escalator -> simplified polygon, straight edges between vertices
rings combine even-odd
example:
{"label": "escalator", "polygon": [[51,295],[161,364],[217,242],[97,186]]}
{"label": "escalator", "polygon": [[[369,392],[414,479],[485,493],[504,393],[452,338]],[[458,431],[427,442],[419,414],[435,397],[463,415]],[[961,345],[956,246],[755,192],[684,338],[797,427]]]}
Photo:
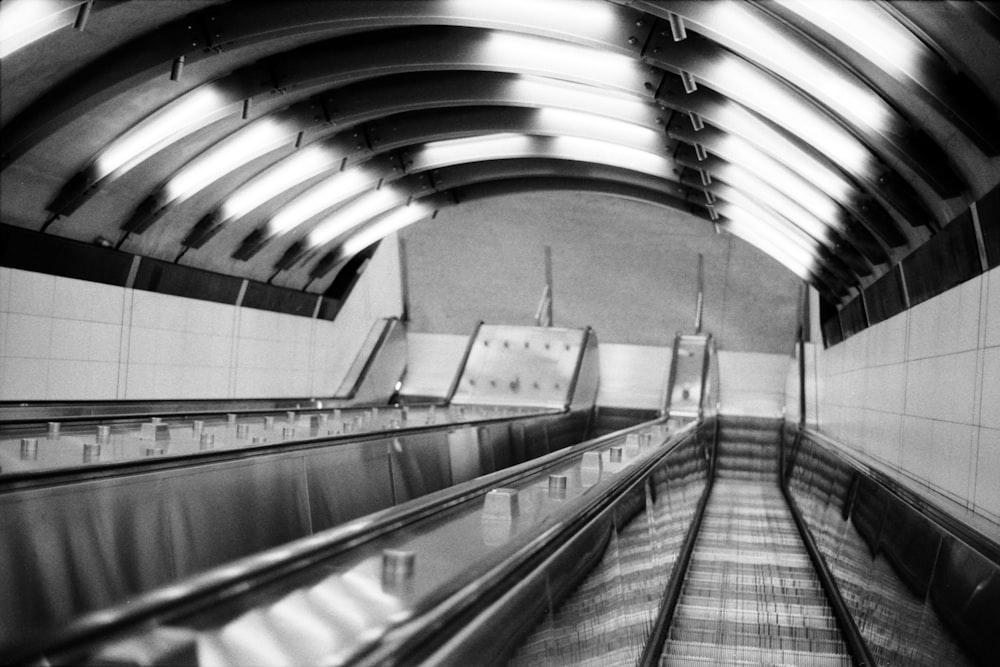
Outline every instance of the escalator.
{"label": "escalator", "polygon": [[[198,666],[331,664],[704,665],[995,664],[1000,563],[987,536],[939,534],[933,569],[925,573],[921,596],[903,565],[923,555],[890,554],[893,530],[920,525],[924,533],[908,542],[913,546],[947,524],[921,509],[899,505],[863,470],[848,464],[810,435],[773,420],[711,418],[685,425],[659,420],[572,447],[215,570],[78,621],[61,634],[10,655],[13,663],[141,665],[193,664]],[[873,498],[893,523],[879,528],[883,545],[872,550],[862,541]],[[891,609],[905,610],[905,619],[893,619]]]}
{"label": "escalator", "polygon": [[752,665],[756,664],[851,665],[851,661],[835,618],[777,483],[777,467],[739,466],[739,460],[758,463],[750,457],[730,457],[726,445],[720,447],[717,471],[662,657],[662,664]]}
{"label": "escalator", "polygon": [[[576,609],[556,630],[545,622],[528,638],[513,661],[516,665],[635,664],[641,659],[646,663],[669,665],[852,665],[852,661],[827,598],[778,485],[778,458],[772,433],[731,426],[724,428],[716,450],[715,473],[705,492],[704,511],[688,530],[692,544],[685,568],[647,558],[627,565],[622,553],[649,554],[649,542],[659,541],[663,526],[652,529],[638,516],[619,532],[616,553],[606,552],[605,563],[563,603],[563,609]],[[662,646],[649,635],[654,633],[648,622],[657,596],[648,595],[643,609],[629,611],[609,606],[597,614],[593,601],[626,584],[623,572],[639,570],[639,580],[651,580],[667,566],[672,566],[678,594],[668,617],[660,620],[665,625]],[[632,628],[632,637],[625,648],[618,639],[623,627]],[[677,539],[663,551],[675,549],[680,556],[685,548]],[[585,642],[579,635],[581,627],[592,628]],[[636,600],[638,591],[633,589],[620,598]],[[688,513],[668,512],[674,522]],[[619,577],[608,577],[605,571],[618,568]]]}

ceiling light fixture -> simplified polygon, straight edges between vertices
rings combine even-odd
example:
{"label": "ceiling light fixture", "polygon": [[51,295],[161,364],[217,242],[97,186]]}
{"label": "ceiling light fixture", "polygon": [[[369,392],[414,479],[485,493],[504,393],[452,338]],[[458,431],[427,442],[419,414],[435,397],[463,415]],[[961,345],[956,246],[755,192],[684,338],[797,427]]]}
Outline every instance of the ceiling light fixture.
{"label": "ceiling light fixture", "polygon": [[674,180],[673,162],[663,155],[598,140],[576,137],[550,137],[511,133],[501,133],[480,137],[431,142],[407,151],[408,172],[421,171],[463,163],[524,157],[554,157],[609,165]]}
{"label": "ceiling light fixture", "polygon": [[82,0],[7,0],[0,5],[0,58],[4,58],[55,31],[75,23],[80,5],[87,4]]}
{"label": "ceiling light fixture", "polygon": [[168,201],[182,201],[256,158],[282,146],[287,146],[297,134],[296,130],[270,118],[264,118],[253,123],[248,127],[233,134],[205,151],[189,162],[167,181],[164,190]]}
{"label": "ceiling light fixture", "polygon": [[238,112],[238,106],[210,84],[193,90],[161,108],[113,141],[98,154],[94,161],[95,171],[93,175],[96,181],[111,176],[120,176],[168,144],[221,118]]}

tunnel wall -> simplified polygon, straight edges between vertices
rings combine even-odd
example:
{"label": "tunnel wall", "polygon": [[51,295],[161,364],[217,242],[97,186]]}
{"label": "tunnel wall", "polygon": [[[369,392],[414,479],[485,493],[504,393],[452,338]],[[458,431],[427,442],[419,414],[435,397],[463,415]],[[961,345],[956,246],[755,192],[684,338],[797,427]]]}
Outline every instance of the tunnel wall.
{"label": "tunnel wall", "polygon": [[[854,453],[934,491],[989,520],[1000,535],[1000,269],[993,269],[826,349],[814,344],[807,351],[807,379],[814,380],[819,404],[810,401],[807,418],[823,432],[849,446]],[[797,415],[797,390],[788,391],[789,413]],[[793,365],[790,378],[798,371]]]}
{"label": "tunnel wall", "polygon": [[401,315],[402,303],[397,245],[393,236],[380,246],[334,321],[273,312],[0,267],[0,400],[101,400],[326,396],[335,393],[374,320],[380,317]]}
{"label": "tunnel wall", "polygon": [[709,222],[676,210],[669,210],[634,201],[586,193],[557,191],[528,193],[467,202],[460,207],[443,208],[433,220],[420,222],[403,230],[411,332],[469,335],[476,321],[531,326],[545,285],[545,245],[552,249],[553,325],[572,328],[593,327],[602,343],[671,347],[675,333],[694,331],[698,253],[704,256],[704,330],[711,332],[727,351],[787,354],[794,331],[800,280],[776,261],[731,234],[717,234]]}

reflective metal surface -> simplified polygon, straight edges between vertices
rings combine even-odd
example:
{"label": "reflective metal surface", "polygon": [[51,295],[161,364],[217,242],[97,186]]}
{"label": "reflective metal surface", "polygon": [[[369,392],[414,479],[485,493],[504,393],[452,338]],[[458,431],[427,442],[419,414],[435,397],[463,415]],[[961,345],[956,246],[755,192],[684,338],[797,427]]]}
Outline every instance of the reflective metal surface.
{"label": "reflective metal surface", "polygon": [[[291,445],[300,441],[326,437],[380,433],[407,427],[463,422],[468,418],[496,417],[515,414],[520,411],[503,412],[471,410],[467,413],[422,404],[398,408],[385,407],[317,409],[314,404],[307,409],[268,414],[262,411],[237,414],[235,420],[215,412],[193,421],[185,414],[153,418],[145,423],[117,420],[110,424],[95,424],[89,421],[65,422],[58,438],[49,438],[44,424],[31,423],[0,425],[0,459],[4,472],[0,479],[0,485],[23,479],[30,484],[33,473],[66,469],[71,475],[83,466],[113,470],[116,464],[134,463],[145,456],[147,447],[154,446],[161,448],[160,454],[168,458],[191,456],[208,448],[232,453],[267,446]],[[27,454],[19,442],[27,435],[40,443]],[[103,445],[98,455],[85,459],[83,453],[92,444]]]}
{"label": "reflective metal surface", "polygon": [[788,485],[866,641],[879,664],[932,665],[994,664],[1000,649],[1000,561],[995,560],[998,549],[986,554],[953,535],[947,528],[845,460],[832,449],[807,433],[798,437],[790,428],[786,441]]}
{"label": "reflective metal surface", "polygon": [[[590,443],[458,487],[215,570],[137,600],[140,622],[117,630],[100,628],[111,619],[128,619],[130,606],[87,617],[58,646],[42,653],[52,665],[85,660],[145,660],[154,664],[178,662],[207,665],[234,664],[312,664],[354,657],[364,660],[399,642],[398,632],[407,633],[413,619],[432,620],[453,606],[453,599],[475,597],[467,583],[501,575],[508,558],[536,545],[572,513],[571,503],[590,505],[631,475],[622,478],[651,455],[668,435],[661,426],[647,427]],[[580,454],[592,451],[599,454],[603,470],[596,487],[586,483]],[[549,493],[549,475],[565,479],[562,498]],[[81,645],[68,639],[93,634],[101,640]],[[612,460],[610,444],[621,447],[621,461]],[[501,511],[487,499],[494,496],[507,501]],[[281,568],[280,579],[269,574],[269,568]],[[159,619],[155,624],[144,620],[149,614]],[[200,590],[212,597],[193,597]]]}
{"label": "reflective metal surface", "polygon": [[405,371],[407,355],[406,332],[405,326],[396,318],[384,318],[375,322],[335,397],[350,399],[353,404],[385,404],[393,394],[395,385]]}
{"label": "reflective metal surface", "polygon": [[595,547],[587,556],[600,559],[579,583],[568,588],[560,572],[549,570],[541,604],[541,615],[533,630],[517,647],[508,664],[517,665],[635,664],[654,620],[681,544],[707,479],[708,461],[705,455],[705,441],[690,440],[667,457],[642,486],[636,488],[598,535]]}
{"label": "reflective metal surface", "polygon": [[[596,358],[596,342],[588,347],[588,338],[594,336],[590,330],[496,325],[482,325],[478,330],[452,400],[452,404],[542,406],[552,408],[569,406],[576,398],[573,393],[577,374],[583,366],[583,358]],[[585,382],[581,387],[581,396],[592,405],[596,393],[594,361],[587,361]]]}
{"label": "reflective metal surface", "polygon": [[684,335],[678,334],[675,338],[671,365],[667,388],[667,401],[665,413],[674,418],[697,418],[701,416],[707,396],[705,388],[709,366],[709,352],[712,339],[711,335]]}
{"label": "reflective metal surface", "polygon": [[[393,428],[395,435],[362,433],[372,413],[339,412],[337,431],[358,422],[357,435],[327,436],[285,445],[236,443],[232,451],[221,441],[207,448],[190,427],[180,428],[184,440],[172,440],[148,459],[143,443],[139,461],[0,480],[0,566],[8,575],[0,579],[0,647],[50,629],[72,617],[228,561],[314,533],[355,518],[537,456],[583,438],[586,419],[580,415],[535,416],[516,422],[525,432],[542,435],[541,448],[527,448],[508,437],[509,421],[497,419],[515,409],[456,408],[450,419],[447,412],[409,410],[410,429]],[[38,441],[38,450],[63,445],[75,448],[77,461],[83,446],[64,435],[58,442]],[[307,434],[312,420],[293,413],[292,419]],[[113,435],[111,444],[102,446],[101,454],[125,445]],[[448,421],[469,424],[455,431],[461,438],[449,434]],[[179,446],[198,453],[177,456]],[[393,420],[393,411],[383,410],[386,420]],[[32,454],[30,443],[19,450]],[[231,436],[235,426],[221,428]]]}

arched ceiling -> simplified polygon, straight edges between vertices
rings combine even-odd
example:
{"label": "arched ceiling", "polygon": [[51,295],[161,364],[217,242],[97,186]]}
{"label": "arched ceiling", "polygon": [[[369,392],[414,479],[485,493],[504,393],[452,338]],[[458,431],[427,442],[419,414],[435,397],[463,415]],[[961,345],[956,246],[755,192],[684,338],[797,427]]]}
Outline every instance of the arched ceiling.
{"label": "arched ceiling", "polygon": [[575,190],[633,199],[690,213],[691,224],[712,224],[758,247],[838,304],[877,278],[1000,181],[1000,14],[995,4],[977,2],[537,0],[364,0],[263,2],[6,0],[0,9],[3,222],[207,269],[323,292],[345,260],[388,233],[474,199],[515,192]]}

